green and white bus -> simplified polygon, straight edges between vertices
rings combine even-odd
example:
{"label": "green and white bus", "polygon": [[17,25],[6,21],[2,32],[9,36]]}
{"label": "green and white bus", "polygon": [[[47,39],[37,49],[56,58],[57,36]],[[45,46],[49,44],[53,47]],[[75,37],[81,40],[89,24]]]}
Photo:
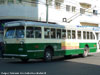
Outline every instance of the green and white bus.
{"label": "green and white bus", "polygon": [[54,56],[64,56],[77,54],[82,56],[85,57],[87,56],[89,52],[96,52],[98,44],[97,43],[97,37],[99,33],[95,33],[92,28],[83,28],[71,27],[55,24],[50,24],[38,22],[24,21],[15,21],[13,22],[9,22],[5,24],[4,33],[4,45],[5,43],[4,57],[12,57],[19,58],[23,61],[28,61],[28,59],[35,59],[42,58],[46,61],[51,61]]}

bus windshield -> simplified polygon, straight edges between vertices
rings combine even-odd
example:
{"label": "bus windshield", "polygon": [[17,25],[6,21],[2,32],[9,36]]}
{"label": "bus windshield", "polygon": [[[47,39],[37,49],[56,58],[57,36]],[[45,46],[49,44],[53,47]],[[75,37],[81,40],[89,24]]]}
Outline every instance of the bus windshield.
{"label": "bus windshield", "polygon": [[9,27],[11,28],[7,28],[7,30],[5,36],[7,38],[24,38],[24,27]]}

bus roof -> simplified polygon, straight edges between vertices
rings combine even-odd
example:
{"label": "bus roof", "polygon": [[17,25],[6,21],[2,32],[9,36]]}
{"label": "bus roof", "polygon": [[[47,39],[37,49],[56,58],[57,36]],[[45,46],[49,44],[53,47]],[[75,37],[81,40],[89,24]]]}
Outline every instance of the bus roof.
{"label": "bus roof", "polygon": [[56,24],[44,23],[38,22],[26,21],[12,21],[14,22],[9,22],[5,23],[5,27],[12,27],[16,26],[14,27],[19,26],[38,26],[51,27],[61,28],[65,28],[65,26]]}

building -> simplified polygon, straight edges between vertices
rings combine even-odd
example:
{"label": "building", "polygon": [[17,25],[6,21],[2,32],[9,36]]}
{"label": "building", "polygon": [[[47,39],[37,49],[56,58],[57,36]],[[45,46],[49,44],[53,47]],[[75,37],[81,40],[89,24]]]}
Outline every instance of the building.
{"label": "building", "polygon": [[68,25],[85,26],[92,26],[99,27],[100,22],[99,21],[99,17],[100,19],[99,13],[98,15],[100,9],[99,4],[99,0],[87,0],[89,1],[85,0],[0,0],[0,31],[1,35],[0,36],[3,35],[3,31],[2,33],[4,23],[9,21],[22,20],[40,21],[44,22],[48,21],[49,22],[55,23]]}

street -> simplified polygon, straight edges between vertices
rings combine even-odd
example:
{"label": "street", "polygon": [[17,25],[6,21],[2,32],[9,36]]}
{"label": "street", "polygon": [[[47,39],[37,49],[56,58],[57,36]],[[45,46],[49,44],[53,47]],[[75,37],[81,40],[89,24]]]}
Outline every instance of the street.
{"label": "street", "polygon": [[[73,56],[73,57],[68,59],[60,58],[55,59],[51,62],[44,62],[41,60],[30,60],[30,61],[26,63],[22,63],[20,60],[16,59],[0,59],[0,70],[1,74],[0,75],[19,75],[16,73],[23,73],[20,75],[28,75],[26,74],[31,75],[37,75],[37,74],[31,74],[34,73],[37,73],[37,71],[39,75],[99,75],[100,73],[100,53],[95,53],[97,54],[91,54],[87,57],[86,58],[82,58],[77,56]],[[43,74],[39,74],[40,73],[45,73]],[[27,73],[32,73],[29,74]]]}

